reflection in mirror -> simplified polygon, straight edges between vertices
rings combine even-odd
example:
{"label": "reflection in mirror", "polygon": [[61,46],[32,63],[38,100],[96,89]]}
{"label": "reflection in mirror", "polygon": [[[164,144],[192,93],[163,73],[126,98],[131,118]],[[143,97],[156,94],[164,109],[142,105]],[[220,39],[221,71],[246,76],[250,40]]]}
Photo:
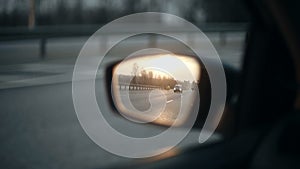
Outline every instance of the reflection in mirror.
{"label": "reflection in mirror", "polygon": [[129,57],[114,67],[112,83],[112,95],[115,106],[122,116],[132,121],[139,123],[146,123],[151,122],[169,126],[171,125],[178,126],[182,125],[188,117],[191,111],[198,109],[199,101],[199,95],[198,86],[201,70],[199,61],[192,57],[169,53],[145,55],[145,51],[141,52],[138,52]]}

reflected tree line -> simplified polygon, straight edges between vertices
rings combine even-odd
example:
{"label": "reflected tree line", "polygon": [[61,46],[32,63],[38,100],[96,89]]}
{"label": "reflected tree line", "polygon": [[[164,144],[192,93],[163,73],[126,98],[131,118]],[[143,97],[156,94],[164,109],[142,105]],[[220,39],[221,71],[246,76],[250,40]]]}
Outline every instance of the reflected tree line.
{"label": "reflected tree line", "polygon": [[181,84],[184,91],[185,90],[192,89],[196,87],[197,86],[197,82],[183,81],[177,80],[170,76],[161,74],[155,73],[155,71],[147,70],[142,69],[140,72],[138,65],[135,63],[132,70],[131,75],[126,75],[122,74],[118,75],[118,79],[119,83],[124,85],[143,86],[147,86],[156,87],[161,89],[168,90],[173,89],[176,84]]}
{"label": "reflected tree line", "polygon": [[129,75],[119,75],[119,83],[122,84],[126,84],[134,86],[144,86],[155,87],[166,90],[173,89],[176,84],[178,83],[174,78],[170,77],[163,76],[163,77],[159,75],[154,75],[152,71],[147,71],[143,70],[140,75],[135,76]]}
{"label": "reflected tree line", "polygon": [[151,71],[142,70],[140,74],[140,76],[134,76],[131,82],[131,84],[141,84],[146,85],[157,86],[161,88],[161,89],[165,89],[167,90],[173,88],[177,83],[177,81],[173,78],[169,76],[164,76],[152,74],[154,73]]}

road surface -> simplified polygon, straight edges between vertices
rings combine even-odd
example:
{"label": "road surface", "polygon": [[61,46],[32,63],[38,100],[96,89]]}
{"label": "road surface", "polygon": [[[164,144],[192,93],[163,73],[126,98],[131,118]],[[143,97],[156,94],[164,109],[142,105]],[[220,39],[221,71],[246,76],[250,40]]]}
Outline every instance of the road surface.
{"label": "road surface", "polygon": [[[120,96],[120,100],[116,105],[122,104],[127,110],[124,111],[123,115],[131,117],[135,117],[135,115],[141,115],[141,121],[145,117],[146,119],[149,114],[154,114],[157,123],[161,123],[167,125],[171,125],[175,121],[178,116],[181,110],[184,115],[184,117],[188,116],[189,112],[193,109],[197,108],[194,103],[195,99],[197,99],[196,94],[196,90],[192,91],[193,90],[185,90],[181,93],[174,93],[173,90],[165,90],[156,89],[152,90],[119,90],[120,94],[115,96],[116,97]],[[117,102],[119,99],[116,99],[113,101]],[[123,109],[119,109],[121,113]]]}
{"label": "road surface", "polygon": [[[61,168],[69,169],[90,168],[103,168],[108,166],[130,162],[135,160],[120,157],[107,152],[96,145],[85,133],[80,125],[75,113],[72,98],[72,90],[70,81],[65,83],[58,83],[50,85],[45,85],[5,89],[0,90],[1,113],[0,114],[0,145],[1,149],[0,154],[1,168],[6,165],[6,168]],[[164,131],[166,127],[155,125],[143,125],[133,123],[116,113],[106,111],[106,117],[109,122],[113,123],[112,125],[120,131],[136,137],[148,137]],[[178,147],[187,147],[197,145],[197,140],[199,135],[199,131],[193,130],[182,143]],[[173,104],[178,101],[173,101],[168,104]]]}

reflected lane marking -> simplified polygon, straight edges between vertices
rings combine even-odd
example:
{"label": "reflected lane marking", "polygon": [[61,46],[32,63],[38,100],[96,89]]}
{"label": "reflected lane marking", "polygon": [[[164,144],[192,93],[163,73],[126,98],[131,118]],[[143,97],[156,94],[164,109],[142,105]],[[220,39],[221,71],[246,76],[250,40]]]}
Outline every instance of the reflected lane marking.
{"label": "reflected lane marking", "polygon": [[169,103],[173,101],[174,100],[170,100],[165,103]]}

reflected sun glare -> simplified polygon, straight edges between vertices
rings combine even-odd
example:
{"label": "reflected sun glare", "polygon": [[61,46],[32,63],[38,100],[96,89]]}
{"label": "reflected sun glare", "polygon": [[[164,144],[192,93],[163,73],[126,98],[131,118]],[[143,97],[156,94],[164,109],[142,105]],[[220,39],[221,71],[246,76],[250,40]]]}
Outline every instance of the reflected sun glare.
{"label": "reflected sun glare", "polygon": [[134,66],[136,65],[139,72],[139,73],[143,70],[153,71],[156,75],[160,75],[162,77],[166,76],[170,76],[177,80],[184,81],[184,80],[189,81],[195,81],[199,80],[200,72],[200,65],[198,61],[194,58],[187,56],[171,54],[160,54],[156,55],[149,55],[131,58],[131,59],[124,60],[121,64],[119,64],[115,70],[116,75],[117,74],[132,75]]}

